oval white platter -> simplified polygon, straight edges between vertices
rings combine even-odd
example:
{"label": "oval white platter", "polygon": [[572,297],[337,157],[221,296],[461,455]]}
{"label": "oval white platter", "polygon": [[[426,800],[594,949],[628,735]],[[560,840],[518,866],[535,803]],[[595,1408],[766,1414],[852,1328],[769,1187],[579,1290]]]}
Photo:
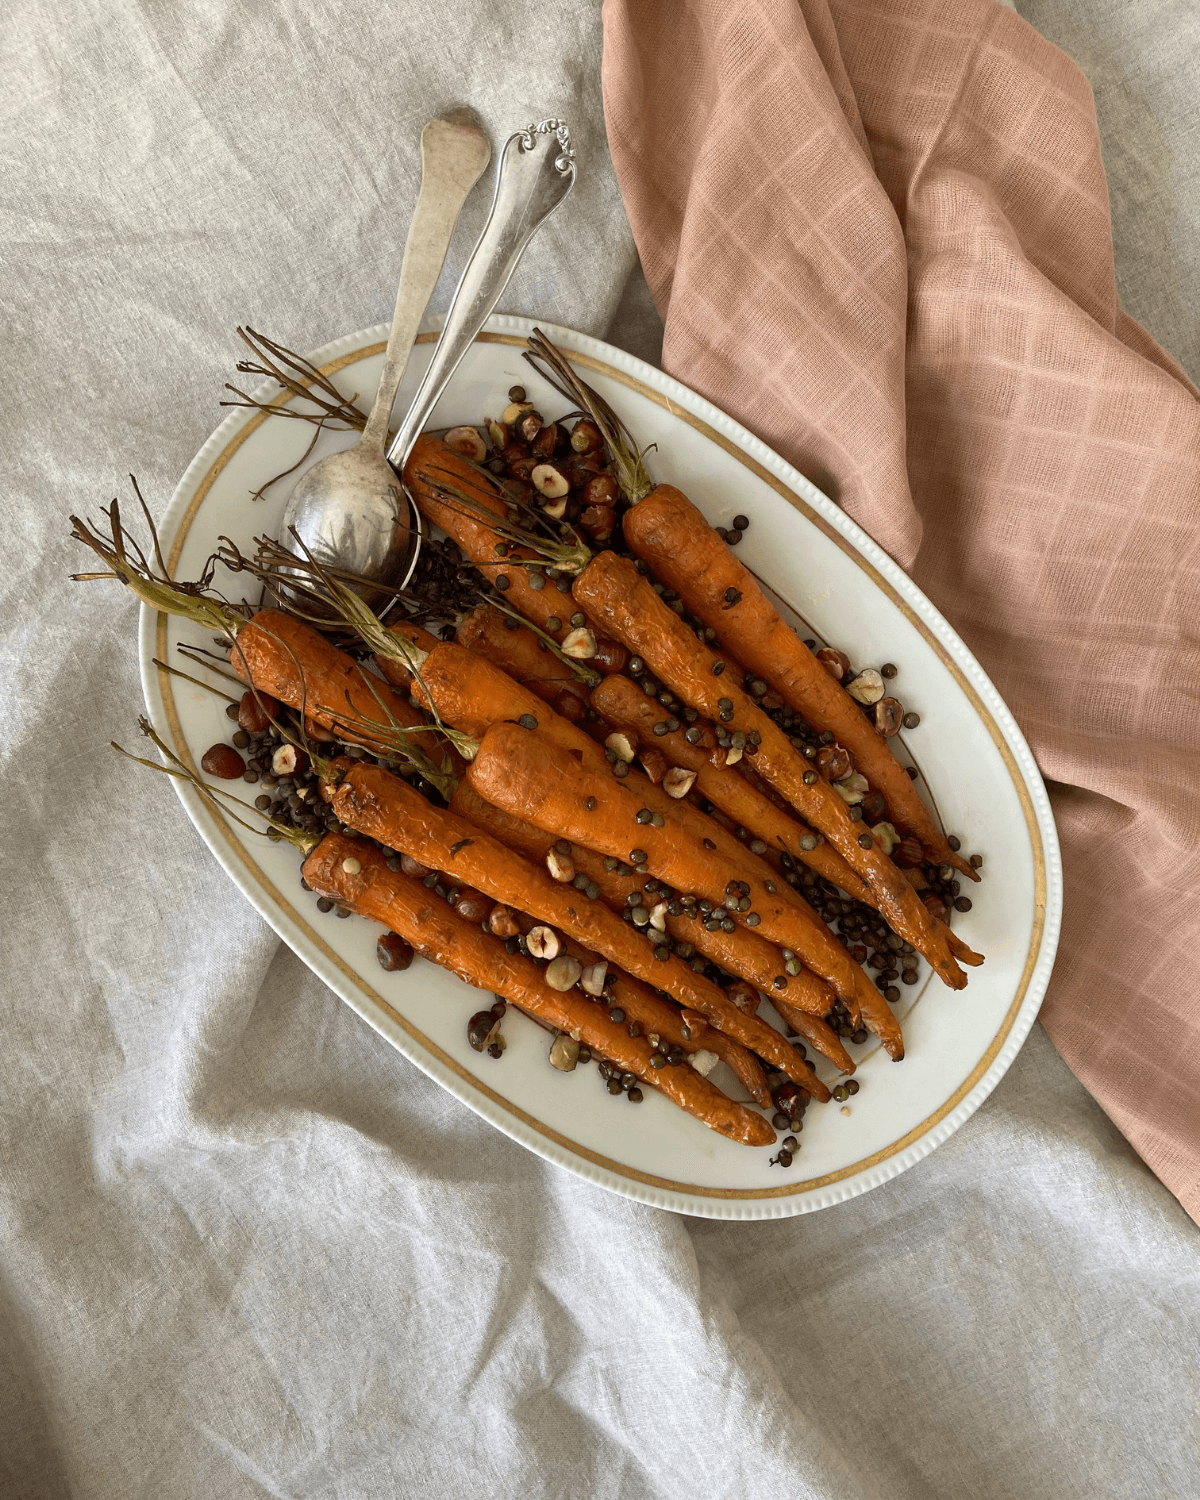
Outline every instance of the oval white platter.
{"label": "oval white platter", "polygon": [[[1062,872],[1050,806],[1030,751],[997,692],[948,624],[887,556],[813,485],[727,416],[666,375],[592,338],[549,325],[545,329],[624,418],[641,445],[656,444],[650,460],[654,477],[682,487],[714,523],[728,526],[738,512],[751,518],[739,554],[814,635],[843,648],[857,665],[898,664],[894,690],[922,719],[900,752],[920,767],[919,785],[965,851],[984,855],[984,881],[970,890],[974,908],[954,921],[957,931],[988,959],[963,992],[951,993],[922,969],[899,1006],[908,1056],[894,1065],[874,1042],[855,1048],[860,1090],[846,1105],[811,1106],[791,1170],[770,1165],[771,1151],[738,1146],[703,1128],[650,1089],[640,1106],[607,1094],[593,1065],[562,1075],[547,1065],[547,1033],[513,1011],[504,1024],[509,1047],[500,1061],[472,1051],[464,1033],[479,994],[421,959],[404,973],[384,973],[373,955],[379,929],[361,919],[319,914],[315,897],[300,888],[296,851],[243,832],[192,789],[176,783],[187,813],[232,880],[291,948],[386,1040],[459,1099],[513,1139],[569,1171],[633,1199],[691,1214],[728,1219],[779,1218],[828,1206],[885,1182],[929,1153],[979,1107],[1013,1060],[1037,1014],[1052,966],[1059,928]],[[323,433],[307,462],[256,502],[251,492],[301,457],[313,433],[309,424],[238,409],[217,428],[185,472],[160,527],[161,547],[175,578],[195,578],[222,534],[250,551],[255,534],[275,534],[288,490],[308,463],[352,441],[352,435]],[[154,656],[204,677],[175,651],[180,642],[211,646],[195,626],[143,609],[140,628],[141,677],[150,717],[176,751],[194,768],[208,745],[229,738],[224,701],[154,667]],[[476,423],[504,405],[510,385],[521,383],[548,418],[565,406],[520,358],[529,321],[496,315],[460,367],[429,425]],[[381,326],[336,341],[312,356],[345,394],[368,406],[379,375],[387,329]],[[411,357],[397,409],[403,408],[427,364],[433,336],[426,335]],[[234,598],[238,579],[222,580]]]}

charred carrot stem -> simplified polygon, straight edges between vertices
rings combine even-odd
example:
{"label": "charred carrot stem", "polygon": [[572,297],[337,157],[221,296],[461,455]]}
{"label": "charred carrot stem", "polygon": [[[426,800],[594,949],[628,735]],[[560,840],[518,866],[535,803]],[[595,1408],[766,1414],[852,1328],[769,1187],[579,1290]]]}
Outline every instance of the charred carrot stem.
{"label": "charred carrot stem", "polygon": [[660,961],[644,940],[599,901],[590,901],[572,887],[565,887],[461,817],[436,808],[402,780],[377,767],[356,763],[341,767],[345,778],[329,791],[332,808],[343,823],[409,855],[429,868],[452,871],[454,876],[498,901],[525,911],[601,953],[625,971],[666,992],[773,1065],[819,1100],[828,1098],[828,1090],[779,1034],[762,1022],[742,1014],[719,989],[672,956]]}
{"label": "charred carrot stem", "polygon": [[407,940],[418,953],[479,988],[499,994],[550,1027],[578,1036],[586,1045],[655,1088],[708,1127],[737,1142],[752,1145],[772,1145],[776,1134],[760,1115],[728,1099],[690,1066],[654,1068],[649,1061],[655,1050],[646,1038],[631,1038],[624,1027],[611,1021],[605,1009],[575,992],[561,993],[547,985],[538,966],[527,956],[507,953],[503,944],[463,918],[412,878],[389,870],[381,852],[360,842],[329,834],[303,863],[304,879],[313,890],[388,928]]}
{"label": "charred carrot stem", "polygon": [[854,823],[841,796],[810,767],[778,727],[738,685],[726,679],[719,660],[665,604],[629,560],[609,552],[598,555],[574,583],[573,591],[585,609],[628,647],[641,655],[680,698],[707,716],[761,736],[754,763],[810,824],[822,832],[871,889],[873,903],[897,933],[923,954],[951,988],[963,988],[967,978],[911,886],[860,824]]}
{"label": "charred carrot stem", "polygon": [[[629,784],[590,772],[580,758],[537,735],[510,724],[496,723],[485,735],[466,779],[485,800],[564,838],[633,865],[683,891],[725,907],[728,866],[716,864],[712,854],[682,823],[663,818],[658,825]],[[765,878],[749,878],[751,910],[738,914],[736,922],[799,954],[842,997],[861,1007],[863,1017],[897,1059],[904,1054],[900,1029],[866,975],[812,911],[792,905],[771,873]],[[726,907],[726,920],[735,920]]]}
{"label": "charred carrot stem", "polygon": [[691,612],[717,631],[744,663],[819,731],[829,731],[853,754],[858,770],[885,799],[894,826],[918,840],[930,861],[951,864],[974,881],[980,877],[967,861],[953,851],[885,739],[768,601],[753,574],[744,566],[687,496],[671,485],[659,484],[623,517],[623,533],[632,551],[649,565],[659,579],[677,592]]}

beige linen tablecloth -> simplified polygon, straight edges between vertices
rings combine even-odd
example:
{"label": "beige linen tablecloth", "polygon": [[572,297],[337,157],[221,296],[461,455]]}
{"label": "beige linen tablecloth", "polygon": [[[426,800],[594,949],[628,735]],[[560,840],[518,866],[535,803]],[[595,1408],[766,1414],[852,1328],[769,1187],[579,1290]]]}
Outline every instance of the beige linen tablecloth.
{"label": "beige linen tablecloth", "polygon": [[[68,586],[67,511],[98,508],[137,474],[156,513],[220,414],[215,404],[237,356],[233,325],[247,319],[302,348],[380,320],[389,310],[415,177],[417,127],[440,107],[470,99],[497,138],[537,114],[568,114],[578,140],[584,183],[508,292],[505,306],[613,336],[652,354],[660,332],[646,304],[603,136],[598,11],[566,4],[412,3],[374,10],[222,0],[191,6],[16,2],[0,34],[0,299],[3,309],[3,904],[0,908],[0,1496],[93,1497],[657,1496],[997,1497],[1194,1495],[1198,1445],[1197,1230],[1060,1061],[1039,1028],[987,1106],[929,1159],[874,1193],[811,1217],[759,1226],[689,1221],[613,1198],[543,1164],[477,1120],[388,1048],[304,969],[227,883],[167,787],[133,775],[105,747],[128,733],[139,708],[132,602],[101,586]],[[1190,5],[1077,0],[1031,17],[1075,54],[1096,87],[1125,305],[1196,375],[1197,226],[1194,77],[1200,22]],[[464,226],[468,243],[486,206],[481,192]]]}

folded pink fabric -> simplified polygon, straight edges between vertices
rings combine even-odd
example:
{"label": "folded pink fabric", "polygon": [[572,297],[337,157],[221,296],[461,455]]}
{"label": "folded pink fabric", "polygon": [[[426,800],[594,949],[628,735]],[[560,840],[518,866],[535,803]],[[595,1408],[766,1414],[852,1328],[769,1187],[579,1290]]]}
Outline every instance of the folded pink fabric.
{"label": "folded pink fabric", "polygon": [[740,420],[833,496],[914,578],[962,634],[1013,709],[1049,783],[1063,846],[1066,888],[1062,946],[1041,1018],[1064,1058],[1162,1180],[1200,1220],[1200,796],[1200,400],[1180,368],[1117,305],[1106,185],[1089,85],[1071,61],[996,0],[605,0],[604,88],[610,145],[642,263],[665,323],[663,367]]}

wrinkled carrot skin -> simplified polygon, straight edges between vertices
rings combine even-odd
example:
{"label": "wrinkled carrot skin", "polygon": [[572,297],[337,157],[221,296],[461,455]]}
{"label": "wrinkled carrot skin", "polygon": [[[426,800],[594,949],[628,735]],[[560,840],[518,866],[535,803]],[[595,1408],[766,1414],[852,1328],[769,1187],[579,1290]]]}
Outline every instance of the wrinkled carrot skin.
{"label": "wrinkled carrot skin", "polygon": [[[794,1002],[792,1010],[802,1010],[809,1016],[804,1029],[792,1026],[844,1072],[853,1072],[855,1066],[837,1037],[822,1019],[831,1010],[835,997],[830,986],[803,969],[799,976],[787,976],[779,950],[744,927],[733,934],[708,932],[699,920],[665,914],[665,931],[677,942],[691,942],[697,952],[766,993],[783,1016],[777,998],[781,992],[778,980]],[[535,863],[543,863],[557,837],[485,801],[465,779],[457,789],[450,807]],[[644,896],[645,877],[606,870],[603,856],[574,843],[570,852],[577,872],[594,881],[609,906],[620,913],[635,893],[649,906],[656,898]],[[769,1105],[770,1095],[761,1098],[742,1071],[744,1060],[757,1067],[747,1053],[745,1059],[724,1057],[758,1102]],[[765,1080],[757,1069],[761,1087],[765,1093]]]}
{"label": "wrinkled carrot skin", "polygon": [[[379,653],[373,656],[373,661],[389,684],[401,691],[407,690],[411,684],[411,673],[397,658]],[[440,643],[438,638],[411,621],[389,627],[390,632],[422,650],[428,651]]]}
{"label": "wrinkled carrot skin", "polygon": [[[727,868],[716,864],[681,825],[665,819],[661,829],[636,819],[643,806],[638,792],[616,779],[592,774],[567,751],[512,724],[496,723],[487,733],[466,775],[471,785],[487,801],[569,841],[626,861],[635,848],[647,852],[646,872],[679,889],[724,905]],[[867,976],[809,908],[804,942],[796,938],[801,909],[788,903],[774,878],[771,890],[763,880],[749,879],[753,909],[737,922],[757,913],[760,923],[751,925],[758,935],[802,954],[807,962],[839,994],[861,1005],[862,1016],[897,1060],[904,1055],[899,1027]]]}
{"label": "wrinkled carrot skin", "polygon": [[631,561],[607,551],[596,556],[574,583],[575,596],[587,611],[631,650],[639,652],[677,696],[713,719],[720,717],[722,698],[732,705],[724,722],[747,732],[758,731],[762,740],[754,758],[756,769],[769,779],[807,821],[824,834],[872,890],[871,901],[897,933],[924,955],[945,983],[956,990],[966,985],[966,976],[953,957],[943,932],[938,930],[910,884],[878,846],[862,847],[863,825],[854,823],[841,796],[819,776],[811,786],[802,779],[811,769],[774,722],[726,673],[713,675],[718,658],[700,642],[684,622],[666,606]]}
{"label": "wrinkled carrot skin", "polygon": [[781,998],[772,997],[771,1002],[787,1025],[804,1039],[805,1043],[817,1049],[846,1075],[855,1072],[855,1064],[843,1046],[839,1037],[819,1018]]}
{"label": "wrinkled carrot skin", "polygon": [[329,791],[330,804],[341,822],[500,901],[558,928],[639,979],[665,991],[758,1054],[819,1100],[828,1099],[828,1090],[779,1034],[762,1022],[741,1013],[719,989],[675,957],[659,962],[646,942],[600,901],[590,901],[572,887],[562,885],[457,814],[436,808],[400,778],[372,765],[338,762],[344,778]]}
{"label": "wrinkled carrot skin", "polygon": [[714,766],[704,748],[689,744],[682,729],[656,736],[653,729],[663,718],[662,710],[629,678],[617,673],[604,679],[591,693],[591,704],[611,726],[632,732],[641,745],[658,747],[671,763],[696,772],[695,788],[725,814],[768,843],[773,850],[787,852],[856,899],[868,900],[871,892],[861,878],[824,839],[811,852],[802,848],[799,840],[810,831],[755,788],[734,768]]}
{"label": "wrinkled carrot skin", "polygon": [[[521,818],[497,808],[481,797],[464,779],[459,785],[450,804],[451,810],[492,835],[500,842],[540,866],[557,838]],[[765,1107],[771,1107],[771,1097],[762,1068],[749,1051],[714,1029],[709,1027],[708,1040],[700,1043],[728,1064],[755,1100]],[[626,877],[604,870],[603,857],[573,844],[572,853],[578,871],[594,879],[609,907],[618,911],[625,906],[628,895],[641,886],[636,877]],[[678,919],[668,919],[668,928]]]}
{"label": "wrinkled carrot skin", "polygon": [[[730,1139],[746,1145],[773,1145],[776,1133],[760,1115],[730,1100],[688,1065],[653,1069],[648,1062],[654,1049],[645,1038],[630,1038],[625,1028],[609,1020],[606,1010],[577,992],[559,993],[546,984],[537,965],[528,956],[507,953],[503,943],[462,917],[413,878],[389,870],[381,851],[338,835],[327,835],[308,857],[301,870],[311,889],[404,937],[419,954],[482,990],[499,994],[549,1027],[577,1035],[584,1044],[656,1089],[704,1124]],[[348,860],[358,867],[353,875],[344,868]]]}
{"label": "wrinkled carrot skin", "polygon": [[547,648],[533,630],[524,625],[512,628],[513,623],[493,607],[484,605],[469,613],[459,625],[455,635],[457,643],[483,657],[554,707],[564,692],[573,694],[586,706],[588,694],[587,685]]}
{"label": "wrinkled carrot skin", "polygon": [[[244,681],[300,711],[326,729],[336,729],[340,737],[356,743],[374,745],[368,734],[341,716],[342,710],[390,728],[392,720],[403,729],[429,723],[410,703],[303,622],[281,611],[262,609],[239,632],[229,655],[234,672]],[[428,750],[432,736],[423,736],[421,742]]]}
{"label": "wrinkled carrot skin", "polygon": [[[767,682],[818,731],[830,731],[854,756],[857,769],[886,800],[891,821],[902,832],[917,838],[929,859],[939,864],[949,863],[975,881],[979,874],[950,847],[885,738],[878,733],[855,702],[776,612],[756,580],[686,495],[670,485],[660,485],[623,517],[623,534],[632,551],[649,565],[658,578],[681,596],[689,611],[728,639],[746,665]],[[733,604],[726,603],[731,589],[741,596]]]}

